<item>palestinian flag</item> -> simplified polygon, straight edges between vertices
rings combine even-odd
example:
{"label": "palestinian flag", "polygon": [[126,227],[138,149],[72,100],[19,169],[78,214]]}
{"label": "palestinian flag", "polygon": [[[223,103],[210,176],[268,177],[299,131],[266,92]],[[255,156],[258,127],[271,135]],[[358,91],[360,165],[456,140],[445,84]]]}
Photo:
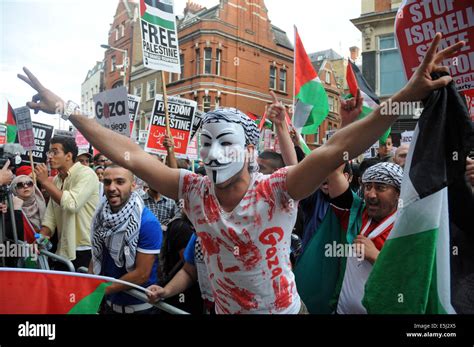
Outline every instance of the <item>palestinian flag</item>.
{"label": "palestinian flag", "polygon": [[345,234],[341,226],[339,221],[332,208],[329,208],[321,224],[305,248],[303,253],[299,257],[294,270],[295,279],[299,295],[311,314],[330,314],[334,312],[336,308],[337,302],[338,280],[343,270],[342,261],[344,258],[340,257],[328,256],[326,253],[327,245],[338,244],[345,244]]}
{"label": "palestinian flag", "polygon": [[[361,72],[357,66],[349,59],[347,68],[346,73],[346,78],[350,93],[350,95],[346,96],[347,98],[356,97],[358,89],[359,90],[363,99],[363,105],[362,112],[359,116],[358,119],[364,118],[374,110],[381,103],[377,96],[363,76]],[[391,131],[391,127],[380,137],[379,141],[384,145]]]}
{"label": "palestinian flag", "polygon": [[16,120],[14,112],[9,102],[8,101],[7,121],[7,143],[14,143],[17,135],[17,131]]}
{"label": "palestinian flag", "polygon": [[467,108],[452,83],[445,88],[434,91],[429,98],[417,126],[407,159],[401,188],[399,212],[394,228],[388,238],[375,264],[366,284],[363,304],[369,313],[424,314],[452,313],[459,312],[474,313],[474,299],[472,295],[474,288],[474,258],[471,253],[474,248],[474,239],[472,235],[472,213],[474,209],[474,198],[464,177],[466,163],[469,135],[473,140],[474,132],[470,123]]}
{"label": "palestinian flag", "polygon": [[266,129],[271,129],[274,127],[273,126],[272,122],[266,119],[266,115],[265,113],[263,117],[260,117],[257,115],[251,112],[248,112],[246,113],[249,118],[255,122],[260,131],[262,131],[263,127],[268,128]]}
{"label": "palestinian flag", "polygon": [[112,283],[107,278],[77,273],[11,268],[0,268],[0,310],[0,314],[95,314],[98,310],[107,286]]}
{"label": "palestinian flag", "polygon": [[175,30],[175,17],[173,9],[173,0],[140,0],[140,14],[142,19],[148,22],[170,30]]}
{"label": "palestinian flag", "polygon": [[329,113],[329,106],[326,92],[307,54],[295,26],[295,54],[294,58],[295,72],[295,89],[296,103],[294,113],[294,124],[297,129],[302,128],[301,134],[315,134],[318,130],[319,125],[322,123]]}

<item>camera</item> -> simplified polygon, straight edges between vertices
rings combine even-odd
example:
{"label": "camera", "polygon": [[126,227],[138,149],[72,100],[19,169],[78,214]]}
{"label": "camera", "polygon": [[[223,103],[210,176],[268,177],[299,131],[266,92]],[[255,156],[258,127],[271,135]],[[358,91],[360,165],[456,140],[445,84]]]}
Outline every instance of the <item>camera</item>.
{"label": "camera", "polygon": [[9,167],[12,171],[21,165],[22,161],[21,155],[24,151],[23,147],[19,144],[15,143],[8,143],[0,146],[0,170],[9,159],[10,163]]}

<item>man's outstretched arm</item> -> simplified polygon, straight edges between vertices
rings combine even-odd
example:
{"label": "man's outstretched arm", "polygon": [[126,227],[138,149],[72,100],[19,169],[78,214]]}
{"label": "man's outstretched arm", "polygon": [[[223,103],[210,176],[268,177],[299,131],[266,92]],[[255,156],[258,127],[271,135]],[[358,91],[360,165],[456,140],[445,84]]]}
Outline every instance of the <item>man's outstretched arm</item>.
{"label": "man's outstretched arm", "polygon": [[[78,113],[71,115],[69,119],[74,125],[94,147],[104,154],[115,163],[130,170],[139,177],[150,184],[154,189],[164,195],[173,199],[178,199],[179,175],[179,170],[171,169],[152,156],[145,152],[136,144],[128,138],[98,124],[94,119],[90,119],[85,115]],[[23,68],[26,76],[20,75],[17,76],[38,92],[27,105],[36,112],[41,111],[51,114],[61,113],[64,108],[64,101],[58,96],[43,86],[27,68]]]}
{"label": "man's outstretched arm", "polygon": [[[332,172],[346,160],[353,158],[371,146],[397,119],[398,115],[385,114],[381,114],[381,106],[368,116],[340,130],[323,146],[315,150],[299,164],[289,168],[287,180],[288,192],[293,199],[298,200],[305,198],[315,191],[328,175]],[[465,44],[461,41],[437,53],[435,53],[442,36],[438,33],[435,37],[421,64],[406,86],[391,98],[392,104],[396,103],[420,101],[424,99],[434,90],[448,85],[452,80],[452,76],[444,76],[436,80],[432,80],[431,73],[436,72],[449,72],[448,67],[438,65],[444,60],[453,56]]]}

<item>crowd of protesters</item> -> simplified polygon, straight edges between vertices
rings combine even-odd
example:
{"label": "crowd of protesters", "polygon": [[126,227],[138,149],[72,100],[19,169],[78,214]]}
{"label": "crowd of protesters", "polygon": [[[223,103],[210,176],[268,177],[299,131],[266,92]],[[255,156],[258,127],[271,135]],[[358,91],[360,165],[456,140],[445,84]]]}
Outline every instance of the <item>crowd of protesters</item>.
{"label": "crowd of protesters", "polygon": [[[84,266],[92,274],[110,276],[148,288],[150,304],[126,295],[127,285],[115,283],[107,288],[101,313],[158,313],[151,304],[160,299],[191,313],[277,313],[306,314],[308,310],[298,293],[292,269],[321,226],[327,214],[334,214],[343,229],[356,228],[353,243],[362,263],[348,256],[334,314],[367,313],[361,303],[365,283],[395,222],[404,167],[410,147],[403,144],[394,149],[391,135],[381,143],[376,157],[343,159],[341,153],[349,149],[352,154],[359,154],[377,140],[397,117],[381,117],[378,110],[363,120],[353,122],[362,110],[361,96],[341,101],[342,128],[324,145],[305,156],[298,133],[286,123],[286,110],[272,93],[273,102],[266,113],[273,123],[280,146],[279,152],[267,150],[257,154],[259,134],[256,124],[240,110],[220,108],[205,114],[201,131],[203,165],[193,170],[189,161],[176,159],[173,154],[173,138],[166,136],[164,145],[169,151],[166,161],[144,152],[131,141],[97,125],[93,120],[75,113],[70,119],[95,148],[103,152],[92,157],[89,152],[79,152],[73,139],[56,137],[52,139],[48,159],[49,168],[58,171],[52,178],[46,164],[37,165],[33,173],[20,167],[14,175],[5,167],[0,172],[1,184],[10,184],[15,198],[15,206],[39,233],[51,239],[56,236],[56,253],[72,262],[76,270]],[[461,45],[457,45],[434,56],[434,51],[425,58],[422,69],[397,96],[402,100],[408,96],[420,100],[443,85],[425,77],[437,67],[434,63],[453,54]],[[27,103],[32,109],[52,113],[60,99],[44,87],[26,68],[27,77],[20,77],[38,91],[42,103]],[[467,158],[466,181],[474,188],[474,160]],[[233,160],[228,155],[228,149],[246,158]],[[52,264],[54,269],[64,270],[61,263]],[[131,154],[131,160],[123,160],[125,151]]]}

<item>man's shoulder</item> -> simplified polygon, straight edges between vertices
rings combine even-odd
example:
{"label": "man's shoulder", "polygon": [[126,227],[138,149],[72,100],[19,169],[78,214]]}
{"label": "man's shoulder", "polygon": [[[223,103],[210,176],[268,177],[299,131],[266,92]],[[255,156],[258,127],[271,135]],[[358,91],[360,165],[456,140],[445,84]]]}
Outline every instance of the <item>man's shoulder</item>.
{"label": "man's shoulder", "polygon": [[85,166],[79,163],[75,163],[71,172],[71,176],[78,176],[82,177],[84,176],[88,176],[92,178],[97,178],[97,180],[98,182],[98,178],[94,170],[87,166]]}
{"label": "man's shoulder", "polygon": [[155,223],[160,224],[157,218],[151,211],[148,207],[145,206],[143,209],[142,214],[141,222],[142,226],[146,224],[153,223]]}

